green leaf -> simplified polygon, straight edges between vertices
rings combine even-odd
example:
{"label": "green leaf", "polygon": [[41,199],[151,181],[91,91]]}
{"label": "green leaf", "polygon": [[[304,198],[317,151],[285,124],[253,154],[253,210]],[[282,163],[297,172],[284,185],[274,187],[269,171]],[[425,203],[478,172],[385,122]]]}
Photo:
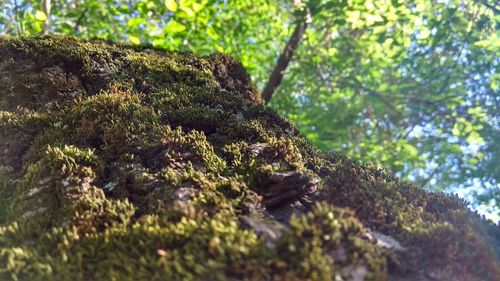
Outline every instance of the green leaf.
{"label": "green leaf", "polygon": [[472,131],[469,135],[467,139],[467,142],[470,144],[479,144],[479,145],[484,143],[484,139],[480,136],[478,132],[474,131]]}
{"label": "green leaf", "polygon": [[455,136],[459,136],[460,135],[460,131],[458,123],[456,123],[453,128],[452,130],[452,134]]}
{"label": "green leaf", "polygon": [[475,42],[474,45],[481,47],[485,47],[489,46],[490,42],[489,40],[482,40]]}
{"label": "green leaf", "polygon": [[368,25],[373,25],[373,23],[378,22],[382,22],[383,20],[383,18],[379,15],[375,14],[375,15],[370,14],[366,14],[365,17],[366,20]]}
{"label": "green leaf", "polygon": [[174,0],[165,0],[164,2],[167,9],[170,10],[170,11],[175,13],[177,10],[178,9],[178,5],[176,1]]}
{"label": "green leaf", "polygon": [[403,146],[403,147],[405,151],[409,156],[413,158],[417,156],[418,152],[415,146],[412,145],[408,143],[405,143]]}
{"label": "green leaf", "polygon": [[124,5],[117,7],[117,12],[124,14],[122,13],[128,13],[129,11],[129,9],[127,5]]}
{"label": "green leaf", "polygon": [[36,33],[38,33],[42,32],[43,27],[42,24],[43,26],[42,22],[38,21],[35,21],[33,25],[33,27]]}
{"label": "green leaf", "polygon": [[208,27],[206,31],[208,36],[213,39],[216,40],[220,37],[219,36],[213,28],[213,27],[209,26],[211,27]]}
{"label": "green leaf", "polygon": [[135,28],[144,22],[144,19],[142,18],[131,18],[127,23],[127,27],[131,29]]}
{"label": "green leaf", "polygon": [[422,28],[419,33],[419,38],[422,39],[427,39],[430,35],[431,34],[429,30],[430,29],[424,28]]}
{"label": "green leaf", "polygon": [[170,34],[175,33],[179,33],[187,29],[186,28],[183,24],[182,24],[172,19],[168,23],[164,28],[164,30],[165,32]]}
{"label": "green leaf", "polygon": [[167,41],[165,39],[161,38],[162,39],[157,39],[153,40],[152,45],[153,43],[153,47],[164,47],[166,45]]}
{"label": "green leaf", "polygon": [[182,7],[182,9],[186,14],[189,18],[191,18],[195,17],[195,12],[190,8],[186,7]]}
{"label": "green leaf", "polygon": [[38,21],[45,21],[47,20],[47,16],[43,11],[37,10],[35,14],[35,19]]}
{"label": "green leaf", "polygon": [[129,34],[128,39],[132,44],[136,45],[140,45],[141,43],[140,39],[138,37],[131,35],[130,36]]}
{"label": "green leaf", "polygon": [[193,7],[192,5],[194,11],[197,12],[201,11],[205,6],[204,3],[193,3]]}

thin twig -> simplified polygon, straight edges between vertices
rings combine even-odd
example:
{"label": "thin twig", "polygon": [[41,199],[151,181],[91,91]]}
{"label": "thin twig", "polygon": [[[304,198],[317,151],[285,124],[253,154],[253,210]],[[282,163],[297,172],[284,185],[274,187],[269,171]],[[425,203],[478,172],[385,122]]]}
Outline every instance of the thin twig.
{"label": "thin twig", "polygon": [[81,24],[81,23],[85,16],[88,10],[88,7],[85,7],[80,16],[76,21],[75,23],[74,32],[77,33],[79,32],[79,28]]}
{"label": "thin twig", "polygon": [[6,24],[3,30],[2,31],[3,34],[6,34],[12,25],[14,21],[15,17],[13,14],[13,17],[12,15]]}

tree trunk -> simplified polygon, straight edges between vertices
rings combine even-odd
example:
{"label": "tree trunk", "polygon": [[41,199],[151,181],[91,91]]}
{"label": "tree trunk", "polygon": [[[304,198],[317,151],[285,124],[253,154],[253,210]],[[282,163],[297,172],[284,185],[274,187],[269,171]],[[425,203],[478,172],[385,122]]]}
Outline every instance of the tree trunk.
{"label": "tree trunk", "polygon": [[430,193],[404,182],[378,168],[356,162],[339,155],[321,153],[305,140],[289,122],[264,105],[241,65],[225,55],[198,57],[191,54],[112,45],[102,42],[84,42],[65,37],[48,36],[40,38],[3,40],[0,48],[0,280],[398,280],[498,280],[500,229],[469,210],[461,199],[439,193]]}

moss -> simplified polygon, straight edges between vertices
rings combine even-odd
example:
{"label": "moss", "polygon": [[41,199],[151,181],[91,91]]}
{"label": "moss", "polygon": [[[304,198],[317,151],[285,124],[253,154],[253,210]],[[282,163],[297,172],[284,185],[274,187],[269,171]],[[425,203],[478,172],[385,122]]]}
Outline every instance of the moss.
{"label": "moss", "polygon": [[269,280],[495,280],[499,275],[500,229],[471,212],[462,200],[439,193],[430,193],[402,181],[381,169],[347,159],[341,155],[321,153],[299,134],[297,128],[265,106],[241,65],[226,55],[199,57],[190,53],[167,52],[143,47],[133,48],[96,41],[86,42],[67,37],[49,36],[38,38],[11,39],[0,43],[0,247],[0,280],[9,280]]}
{"label": "moss", "polygon": [[100,197],[101,190],[95,188],[91,185],[96,176],[95,171],[99,169],[99,160],[91,150],[84,150],[69,146],[61,148],[48,146],[42,159],[26,168],[26,173],[18,183],[14,196],[11,219],[26,227],[31,233],[36,234],[49,229],[59,223],[66,223],[68,218],[73,211],[74,204],[78,204],[88,196]]}
{"label": "moss", "polygon": [[370,242],[363,238],[363,227],[351,211],[333,207],[325,203],[317,203],[310,212],[302,216],[292,216],[289,223],[291,230],[283,235],[277,244],[279,258],[274,264],[285,277],[285,280],[303,280],[307,279],[318,280],[330,280],[334,279],[349,280],[357,278],[364,280],[385,280],[386,276],[386,261],[382,254],[382,250]]}
{"label": "moss", "polygon": [[0,199],[0,224],[3,224],[6,220],[9,214],[10,201],[13,200],[14,184],[12,179],[13,169],[7,166],[0,166],[0,193],[2,196]]}

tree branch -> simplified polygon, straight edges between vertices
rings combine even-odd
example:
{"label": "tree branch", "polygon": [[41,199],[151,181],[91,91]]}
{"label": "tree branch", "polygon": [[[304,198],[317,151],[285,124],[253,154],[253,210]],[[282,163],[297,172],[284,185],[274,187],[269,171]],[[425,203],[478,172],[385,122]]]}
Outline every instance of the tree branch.
{"label": "tree branch", "polygon": [[296,26],[283,51],[279,57],[268,81],[262,92],[262,96],[265,102],[268,103],[276,89],[279,85],[283,78],[284,72],[288,66],[304,34],[308,24],[308,15],[298,21]]}
{"label": "tree branch", "polygon": [[75,23],[74,30],[74,31],[76,35],[79,31],[79,28],[81,24],[82,21],[86,15],[88,8],[89,7],[85,7],[78,19],[77,19]]}
{"label": "tree branch", "polygon": [[369,94],[383,102],[391,111],[401,119],[405,119],[403,113],[396,108],[396,107],[389,98],[385,96],[381,93],[375,90],[369,88],[363,85],[363,83],[354,77],[350,77],[349,79],[353,81],[354,81],[354,83],[350,83],[346,81],[342,81],[340,82],[353,87],[356,87],[367,92]]}
{"label": "tree branch", "polygon": [[5,25],[5,26],[1,33],[6,34],[9,30],[14,22],[15,17],[14,15],[11,17],[10,18]]}
{"label": "tree branch", "polygon": [[51,22],[50,18],[51,10],[51,1],[49,0],[42,0],[41,2],[41,6],[42,10],[45,14],[47,18],[44,22],[43,25],[43,34],[45,35],[49,33],[50,31],[50,26]]}
{"label": "tree branch", "polygon": [[21,27],[21,24],[19,24],[19,6],[17,0],[14,0],[14,11],[16,24],[17,34],[19,36],[23,34],[23,31]]}

